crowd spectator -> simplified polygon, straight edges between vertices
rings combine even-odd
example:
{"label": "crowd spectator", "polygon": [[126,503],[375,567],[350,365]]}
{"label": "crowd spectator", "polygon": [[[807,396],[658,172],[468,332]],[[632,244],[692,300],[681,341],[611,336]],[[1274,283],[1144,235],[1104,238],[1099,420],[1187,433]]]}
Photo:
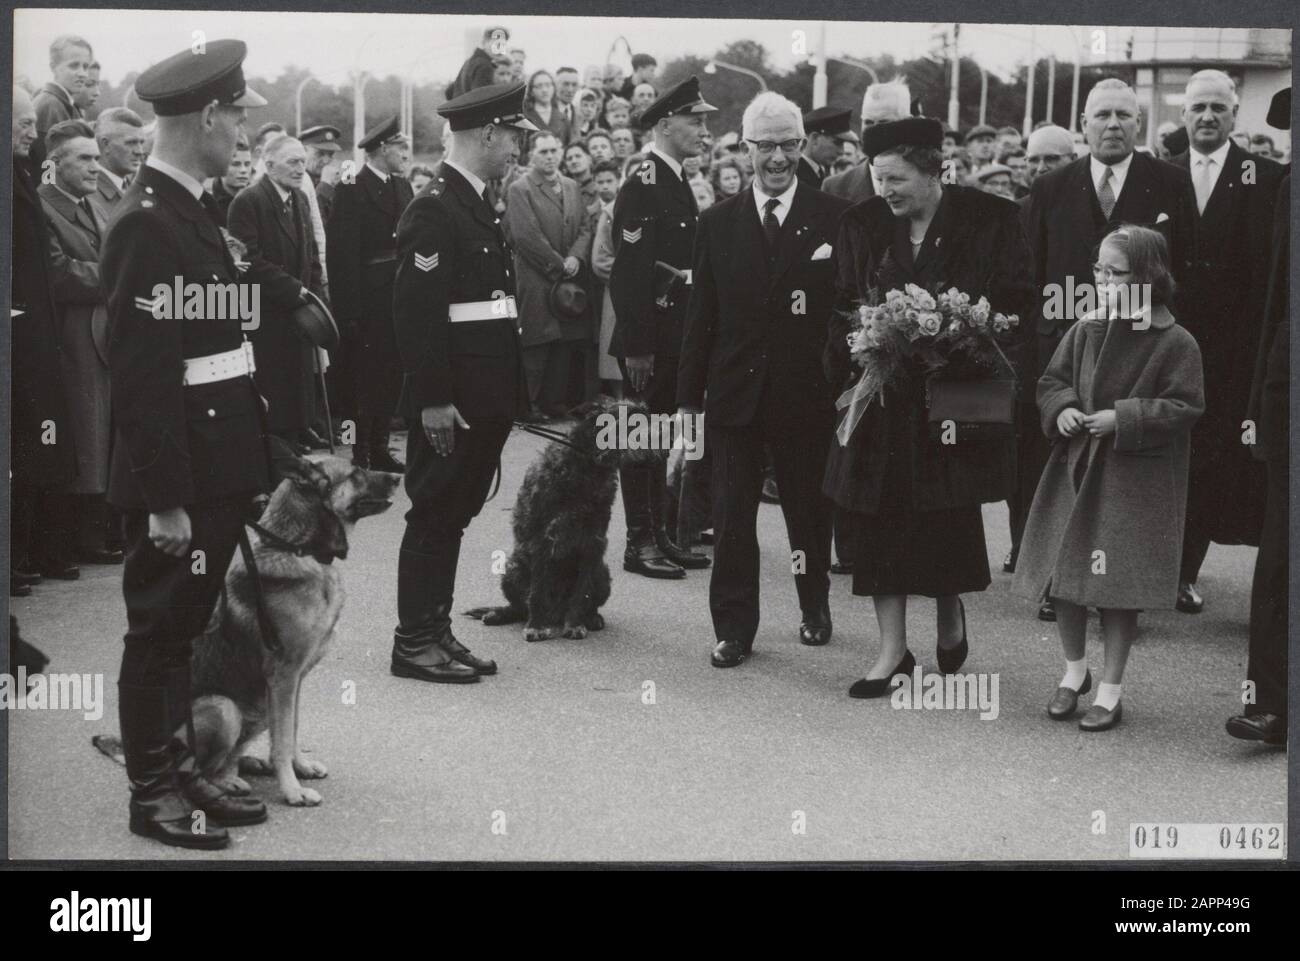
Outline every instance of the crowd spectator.
{"label": "crowd spectator", "polygon": [[511,39],[507,28],[499,26],[490,26],[483,31],[480,43],[461,67],[456,78],[446,91],[446,99],[452,99],[470,90],[494,83],[495,68],[494,59],[503,53],[503,45]]}
{"label": "crowd spectator", "polygon": [[588,152],[592,158],[593,162],[597,164],[615,159],[612,137],[609,131],[600,128],[594,131],[587,136],[585,143]]}
{"label": "crowd spectator", "polygon": [[614,159],[623,160],[635,154],[638,148],[638,144],[635,135],[632,130],[626,127],[612,129],[610,136]]}
{"label": "crowd spectator", "polygon": [[145,139],[142,119],[132,110],[122,107],[103,110],[96,119],[94,131],[100,154],[97,190],[90,199],[99,209],[106,222],[113,208],[138,171],[145,158]]}
{"label": "crowd spectator", "polygon": [[540,130],[548,131],[556,136],[562,144],[568,143],[570,133],[570,125],[563,112],[555,102],[555,80],[548,70],[537,70],[530,76],[525,101],[524,116]]}
{"label": "crowd spectator", "polygon": [[408,179],[410,180],[413,190],[418,194],[433,178],[435,174],[433,168],[427,165],[419,163],[413,163],[408,170]]}

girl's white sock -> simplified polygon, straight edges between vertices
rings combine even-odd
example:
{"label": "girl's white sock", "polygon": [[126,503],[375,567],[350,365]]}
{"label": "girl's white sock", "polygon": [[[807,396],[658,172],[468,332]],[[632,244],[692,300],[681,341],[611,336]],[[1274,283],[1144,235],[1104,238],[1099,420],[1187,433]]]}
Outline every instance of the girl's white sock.
{"label": "girl's white sock", "polygon": [[1082,686],[1087,675],[1087,662],[1086,657],[1076,661],[1066,660],[1066,672],[1060,686],[1076,691]]}
{"label": "girl's white sock", "polygon": [[1098,686],[1096,695],[1093,702],[1093,706],[1099,706],[1107,710],[1113,710],[1120,701],[1122,685],[1102,682]]}

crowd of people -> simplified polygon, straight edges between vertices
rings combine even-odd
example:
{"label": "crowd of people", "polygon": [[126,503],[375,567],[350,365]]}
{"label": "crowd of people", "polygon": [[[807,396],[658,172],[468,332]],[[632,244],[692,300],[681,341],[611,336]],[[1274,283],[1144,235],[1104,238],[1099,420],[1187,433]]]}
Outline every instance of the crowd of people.
{"label": "crowd of people", "polygon": [[[432,163],[415,162],[395,117],[373,126],[357,145],[367,160],[351,170],[338,128],[243,124],[243,110],[262,100],[242,85],[242,43],[199,67],[173,58],[142,76],[136,92],[158,115],[150,122],[126,107],[93,112],[97,67],[90,42],[65,35],[50,47],[52,79],[37,93],[14,88],[14,449],[11,595],[25,595],[44,578],[76,579],[81,564],[127,564],[128,637],[124,693],[168,682],[141,659],[152,642],[177,653],[189,642],[151,617],[163,606],[138,558],[145,539],[165,554],[193,539],[214,538],[227,560],[235,544],[207,501],[267,483],[223,461],[245,415],[243,399],[190,400],[145,362],[170,348],[159,326],[147,346],[132,341],[130,283],[149,266],[148,239],[117,225],[171,203],[178,217],[210,217],[221,247],[206,254],[260,285],[261,321],[247,334],[255,364],[229,362],[252,377],[265,408],[265,430],[296,453],[350,444],[356,465],[406,473],[412,505],[400,554],[394,674],[457,684],[496,672],[450,634],[451,597],[462,531],[482,507],[512,422],[562,421],[575,405],[604,393],[637,401],[653,414],[705,414],[705,456],[668,472],[642,462],[621,468],[626,572],[669,581],[711,565],[712,665],[735,668],[751,656],[758,627],[757,502],[779,499],[794,553],[803,644],[829,642],[831,574],[851,574],[852,593],[873,598],[882,643],[852,697],[879,697],[916,665],[904,629],[909,595],[936,598],[936,662],[945,674],[960,670],[970,649],[963,595],[990,586],[982,504],[1009,503],[1015,589],[1058,625],[1066,667],[1047,714],[1068,719],[1093,685],[1085,650],[1088,608],[1100,609],[1106,661],[1082,729],[1103,732],[1120,721],[1123,674],[1141,610],[1201,611],[1198,573],[1211,543],[1259,545],[1248,666],[1256,697],[1228,726],[1233,735],[1280,743],[1286,724],[1286,241],[1290,177],[1265,134],[1238,143],[1236,86],[1225,72],[1204,69],[1188,80],[1182,128],[1164,132],[1155,155],[1138,148],[1138,98],[1121,79],[1100,80],[1087,95],[1079,134],[1042,122],[1029,133],[979,124],[962,134],[916,112],[905,82],[874,83],[864,94],[856,130],[849,109],[805,110],[764,91],[746,107],[740,132],[709,131],[707,93],[694,77],[663,90],[653,56],[634,55],[632,68],[531,70],[503,27],[490,27],[447,91],[445,148]],[[836,399],[859,377],[846,343],[857,306],[904,286],[959,291],[1021,321],[1005,345],[1020,389],[1010,429],[940,444],[928,430],[926,381],[915,371],[847,426]],[[326,350],[290,319],[307,301],[330,305],[340,338]],[[1098,309],[1058,318],[1042,308],[1050,290],[1094,283]],[[232,352],[214,340],[182,355],[199,392],[231,380],[198,364]],[[1155,291],[1145,313],[1131,314],[1116,292],[1125,283]],[[409,429],[405,464],[390,447],[393,426]],[[188,123],[212,110],[225,141]],[[156,837],[166,816],[133,806]],[[198,104],[184,84],[217,96]]]}

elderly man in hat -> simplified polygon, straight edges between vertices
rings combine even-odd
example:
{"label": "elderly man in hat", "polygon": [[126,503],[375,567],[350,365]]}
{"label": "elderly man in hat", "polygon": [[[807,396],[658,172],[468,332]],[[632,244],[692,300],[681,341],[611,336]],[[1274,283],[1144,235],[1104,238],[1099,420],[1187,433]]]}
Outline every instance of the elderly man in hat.
{"label": "elderly man in hat", "polygon": [[[658,98],[643,114],[643,123],[654,135],[645,160],[628,176],[615,202],[611,233],[617,248],[609,285],[616,321],[608,354],[619,359],[627,396],[645,403],[651,414],[671,414],[675,411],[678,362],[681,355],[685,314],[691,283],[690,267],[698,213],[693,193],[683,176],[682,159],[699,154],[706,128],[704,115],[717,110],[700,95],[698,78],[691,76]],[[686,569],[708,567],[706,555],[674,545],[666,530],[666,475],[662,465],[623,465],[619,474],[627,527],[624,569],[644,576],[668,579],[683,579]]]}
{"label": "elderly man in hat", "polygon": [[298,138],[307,152],[307,174],[311,182],[310,187],[315,193],[323,221],[328,222],[336,176],[328,173],[341,148],[341,134],[338,128],[328,125],[316,125],[303,130]]}
{"label": "elderly man in hat", "polygon": [[995,162],[995,156],[997,148],[997,130],[991,126],[986,124],[978,124],[967,132],[964,141],[968,158],[970,162],[972,178],[983,167]]}
{"label": "elderly man in hat", "polygon": [[[119,686],[122,741],[131,788],[130,829],[170,845],[211,849],[228,845],[227,827],[257,823],[267,818],[262,802],[230,795],[198,775],[195,764],[190,682],[191,639],[205,628],[242,532],[251,497],[270,487],[262,404],[240,318],[192,317],[158,292],[182,284],[233,284],[242,280],[217,224],[214,204],[201,182],[225,172],[245,118],[245,108],[265,105],[263,98],[246,87],[241,69],[247,47],[239,40],[208,41],[202,56],[186,50],[147,69],[136,81],[136,95],[152,105],[158,121],[154,149],[123,197],[103,244],[101,262],[110,319],[109,362],[113,409],[118,438],[111,456],[109,500],[124,510],[128,549],[122,582],[128,622]],[[194,820],[195,809],[205,812],[206,822]]]}
{"label": "elderly man in hat", "polygon": [[438,107],[450,130],[450,150],[437,175],[407,208],[399,223],[393,310],[403,381],[399,407],[408,424],[406,489],[412,503],[399,555],[397,595],[399,623],[394,633],[391,671],[395,676],[442,683],[467,683],[497,672],[495,662],[474,656],[451,632],[451,613],[462,534],[486,500],[514,419],[526,409],[527,399],[521,356],[513,256],[499,216],[485,198],[486,182],[501,177],[518,156],[520,131],[536,130],[523,113],[524,84],[479,87]]}
{"label": "elderly man in hat", "polygon": [[389,452],[389,431],[401,386],[401,369],[393,329],[393,287],[397,266],[397,223],[413,196],[413,189],[403,174],[409,157],[409,143],[400,132],[396,115],[372,128],[358,145],[368,155],[365,163],[353,178],[341,179],[336,186],[327,232],[326,261],[331,282],[331,301],[341,334],[340,357],[355,357],[356,410],[342,410],[341,415],[355,417],[354,463],[378,470],[400,472],[405,466]]}
{"label": "elderly man in hat", "polygon": [[827,644],[832,630],[828,601],[832,503],[820,490],[833,427],[833,395],[822,369],[822,356],[835,297],[834,243],[840,217],[850,202],[814,189],[797,178],[797,158],[804,131],[797,106],[777,93],[760,93],[744,111],[743,128],[756,170],[753,185],[702,214],[693,264],[693,281],[676,395],[683,414],[706,412],[707,445],[711,461],[715,554],[710,589],[710,606],[717,643],[710,662],[721,669],[738,665],[750,654],[759,623],[759,549],[755,528],[765,448],[769,448],[779,484],[790,549],[807,559],[794,576],[802,616],[798,635],[804,645]]}
{"label": "elderly man in hat", "polygon": [[797,168],[797,176],[801,182],[816,189],[820,189],[830,173],[832,163],[841,154],[843,141],[850,133],[851,113],[848,109],[820,107],[804,115],[802,119],[806,136]]}

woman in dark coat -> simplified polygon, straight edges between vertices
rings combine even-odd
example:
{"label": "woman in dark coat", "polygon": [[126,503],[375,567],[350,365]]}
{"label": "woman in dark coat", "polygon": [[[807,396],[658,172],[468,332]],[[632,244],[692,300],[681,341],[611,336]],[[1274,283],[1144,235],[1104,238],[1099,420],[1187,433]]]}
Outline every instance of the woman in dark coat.
{"label": "woman in dark coat", "polygon": [[[1120,685],[1140,609],[1174,609],[1178,591],[1188,487],[1190,431],[1206,407],[1201,357],[1195,338],[1175,322],[1167,307],[1172,291],[1165,239],[1154,230],[1123,225],[1100,243],[1096,282],[1107,308],[1077,321],[1064,336],[1036,389],[1042,428],[1053,447],[1028,513],[1013,590],[1033,600],[1052,597],[1066,662],[1066,674],[1047,707],[1050,718],[1066,721],[1075,713],[1079,696],[1092,688],[1085,653],[1088,607],[1100,609],[1106,668],[1092,705],[1078,726],[1086,731],[1104,731],[1121,720]],[[1119,301],[1118,289],[1141,290],[1151,290],[1149,313],[1136,313],[1128,296]]]}
{"label": "woman in dark coat", "polygon": [[[923,373],[916,368],[904,382],[888,385],[881,402],[872,402],[845,444],[833,439],[823,489],[848,514],[855,536],[853,593],[873,597],[882,638],[879,654],[864,678],[852,685],[851,697],[876,697],[887,693],[893,676],[911,673],[916,662],[907,647],[905,628],[907,595],[935,597],[937,610],[937,657],[941,670],[952,672],[961,666],[968,650],[962,593],[985,590],[990,580],[980,505],[1005,499],[1015,484],[1014,439],[960,435],[952,445],[931,437],[928,426]],[[1015,203],[971,188],[942,185],[942,126],[932,119],[910,118],[871,127],[863,143],[882,193],[850,208],[841,222],[837,244],[839,300],[826,351],[826,372],[831,383],[847,389],[860,373],[851,362],[846,337],[854,306],[911,282],[931,291],[955,287],[975,300],[987,296],[993,311],[1027,317],[1033,300],[1027,248]]]}

